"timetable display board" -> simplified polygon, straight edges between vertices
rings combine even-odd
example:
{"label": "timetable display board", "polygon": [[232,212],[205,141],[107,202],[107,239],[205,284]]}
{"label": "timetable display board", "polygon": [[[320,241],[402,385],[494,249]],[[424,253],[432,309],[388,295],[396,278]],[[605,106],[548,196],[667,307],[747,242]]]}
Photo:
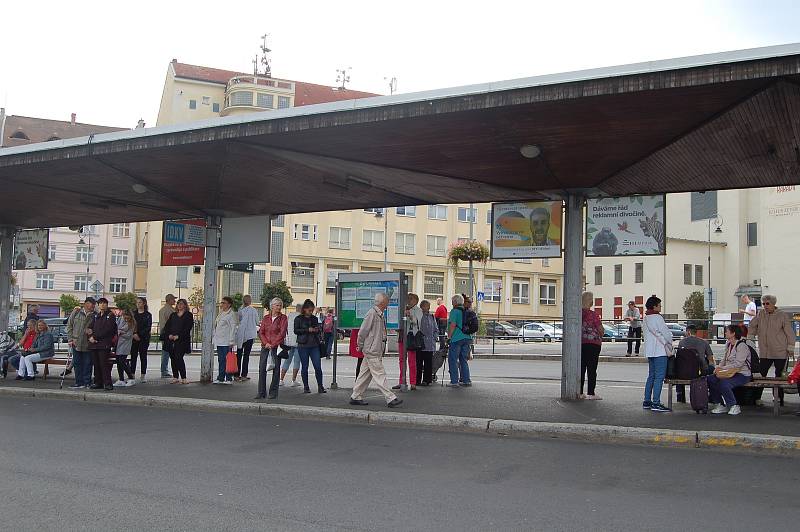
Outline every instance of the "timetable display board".
{"label": "timetable display board", "polygon": [[403,313],[406,304],[407,284],[404,272],[387,272],[385,273],[340,273],[338,277],[337,290],[337,309],[338,327],[344,329],[358,329],[367,313],[373,308],[375,294],[382,292],[389,296],[389,305],[385,312],[387,329],[396,330],[401,328]]}

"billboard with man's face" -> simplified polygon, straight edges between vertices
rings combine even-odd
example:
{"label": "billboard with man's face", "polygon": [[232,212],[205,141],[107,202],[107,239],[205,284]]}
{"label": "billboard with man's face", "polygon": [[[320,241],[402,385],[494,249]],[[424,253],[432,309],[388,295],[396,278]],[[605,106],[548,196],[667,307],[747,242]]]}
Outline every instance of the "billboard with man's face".
{"label": "billboard with man's face", "polygon": [[491,257],[495,259],[518,258],[552,258],[561,256],[562,226],[562,201],[535,201],[533,202],[518,202],[498,203],[492,204]]}

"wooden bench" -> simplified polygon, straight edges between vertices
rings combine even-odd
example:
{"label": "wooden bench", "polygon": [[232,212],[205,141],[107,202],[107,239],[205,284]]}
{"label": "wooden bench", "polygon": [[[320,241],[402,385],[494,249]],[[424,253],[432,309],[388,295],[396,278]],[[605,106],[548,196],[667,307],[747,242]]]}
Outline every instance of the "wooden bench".
{"label": "wooden bench", "polygon": [[[42,379],[45,380],[49,374],[49,365],[64,366],[66,372],[66,368],[68,360],[67,358],[60,358],[54,357],[35,363],[38,364],[43,364],[44,368],[42,374]],[[116,363],[116,357],[112,355],[109,359],[109,364],[113,367]]]}
{"label": "wooden bench", "polygon": [[[780,377],[757,377],[745,384],[741,387],[754,388],[772,388],[773,396],[773,416],[780,416],[780,408],[779,389],[796,388],[796,384],[789,384],[786,378]],[[674,385],[684,385],[689,386],[692,380],[682,379],[665,379],[664,383],[668,385],[668,408],[672,409],[673,398],[672,394]]]}

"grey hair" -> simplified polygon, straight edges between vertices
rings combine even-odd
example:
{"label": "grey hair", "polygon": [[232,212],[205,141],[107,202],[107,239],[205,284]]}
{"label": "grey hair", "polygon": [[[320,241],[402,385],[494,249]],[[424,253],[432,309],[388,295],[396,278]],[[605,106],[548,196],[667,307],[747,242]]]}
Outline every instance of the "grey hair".
{"label": "grey hair", "polygon": [[761,301],[770,303],[774,305],[778,302],[776,296],[772,295],[764,295],[761,297]]}
{"label": "grey hair", "polygon": [[283,308],[283,300],[278,297],[274,297],[270,302],[270,309],[275,303],[279,303]]}
{"label": "grey hair", "polygon": [[455,295],[451,297],[453,298],[451,299],[453,306],[463,306],[464,302],[464,299],[462,295],[458,294]]}
{"label": "grey hair", "polygon": [[380,292],[375,294],[374,298],[374,302],[375,304],[379,304],[385,301],[389,302],[389,298],[387,294],[383,292]]}
{"label": "grey hair", "polygon": [[592,292],[587,291],[582,294],[582,299],[581,297],[582,304],[582,308],[587,308],[587,309],[591,307],[594,301],[594,297]]}

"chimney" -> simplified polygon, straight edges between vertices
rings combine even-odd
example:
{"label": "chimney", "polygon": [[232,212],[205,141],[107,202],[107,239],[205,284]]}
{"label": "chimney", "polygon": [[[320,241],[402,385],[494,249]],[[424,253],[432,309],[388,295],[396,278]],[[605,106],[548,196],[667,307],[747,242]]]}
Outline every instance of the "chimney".
{"label": "chimney", "polygon": [[76,113],[71,113],[71,125],[75,125],[76,123]]}

